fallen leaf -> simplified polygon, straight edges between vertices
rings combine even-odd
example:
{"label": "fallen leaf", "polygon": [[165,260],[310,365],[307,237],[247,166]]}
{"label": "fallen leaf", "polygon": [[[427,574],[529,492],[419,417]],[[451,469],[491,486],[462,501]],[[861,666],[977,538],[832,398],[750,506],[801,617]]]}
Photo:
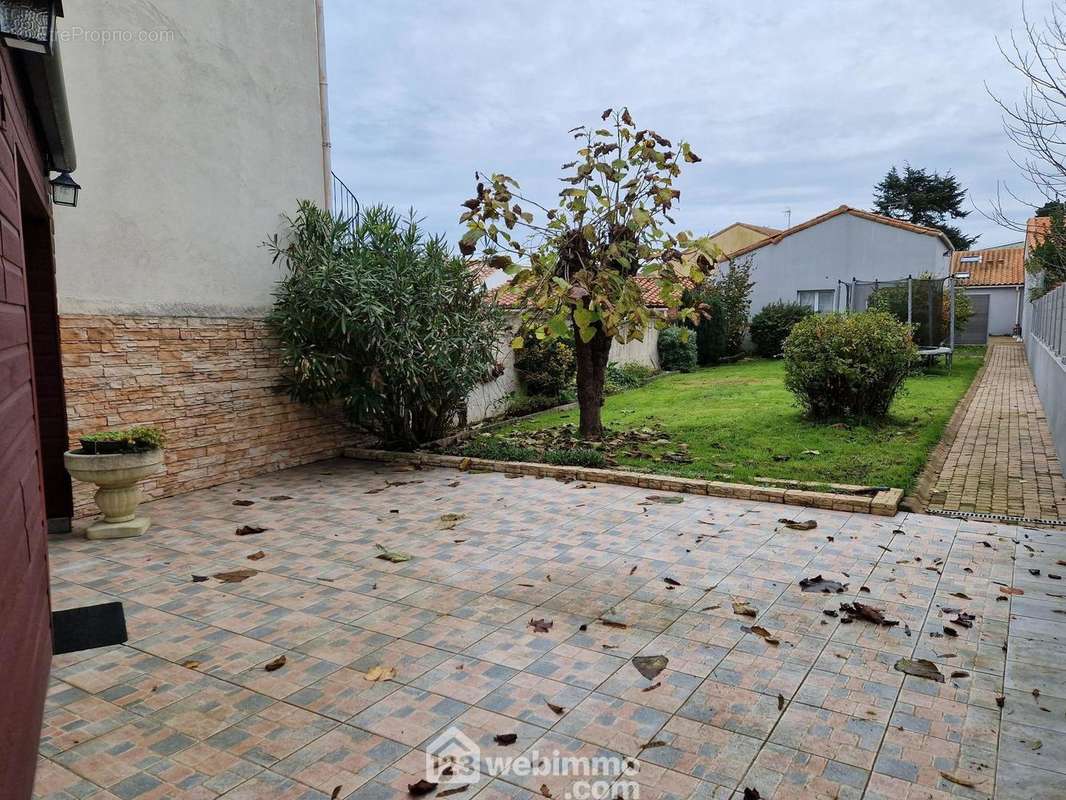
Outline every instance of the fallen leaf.
{"label": "fallen leaf", "polygon": [[246,507],[254,505],[254,501],[245,499],[237,499],[239,500],[234,500],[232,504],[239,507]]}
{"label": "fallen leaf", "polygon": [[1042,741],[1038,739],[1030,742],[1029,745],[1029,749],[1035,751],[1042,749]]}
{"label": "fallen leaf", "polygon": [[270,501],[279,502],[293,499],[289,496],[285,495],[276,495],[268,498]]}
{"label": "fallen leaf", "polygon": [[190,669],[196,670],[201,664],[201,662],[196,660],[187,660],[182,662],[181,662],[180,666]]}
{"label": "fallen leaf", "polygon": [[757,789],[746,787],[743,792],[743,800],[762,800],[761,795]]}
{"label": "fallen leaf", "polygon": [[385,560],[391,563],[400,563],[410,561],[413,556],[403,553],[389,550],[379,544],[374,545],[381,551],[376,557],[379,559]]}
{"label": "fallen leaf", "polygon": [[552,798],[552,794],[549,788],[546,784],[542,783],[540,787],[540,793],[543,797],[548,798]]}
{"label": "fallen leaf", "polygon": [[661,687],[661,682],[657,682],[649,686],[642,688],[641,692],[649,692]]}
{"label": "fallen leaf", "polygon": [[753,618],[757,616],[757,610],[752,607],[745,601],[739,602],[733,600],[732,605],[734,614],[742,616],[752,617]]}
{"label": "fallen leaf", "polygon": [[951,596],[962,599],[970,600],[972,598],[964,593],[960,592],[951,593]]}
{"label": "fallen leaf", "polygon": [[769,644],[775,646],[779,645],[780,641],[771,634],[768,630],[761,626],[755,625],[750,627],[742,627],[741,629],[746,632],[751,633],[761,638]]}
{"label": "fallen leaf", "polygon": [[653,740],[646,743],[641,747],[644,749],[651,749],[666,746],[667,742],[660,740]]}
{"label": "fallen leaf", "polygon": [[257,570],[249,568],[235,570],[217,573],[211,576],[224,583],[239,583],[257,574]]}
{"label": "fallen leaf", "polygon": [[263,551],[258,551],[245,557],[249,560],[257,561],[262,559],[266,557],[266,553]]}
{"label": "fallen leaf", "polygon": [[1000,708],[1004,707],[1005,700],[1005,696],[996,696],[995,699],[996,704]]}
{"label": "fallen leaf", "polygon": [[440,791],[434,796],[437,798],[443,798],[464,792],[469,788],[469,784],[467,784]]}
{"label": "fallen leaf", "polygon": [[778,710],[780,711],[784,709],[786,701],[783,695],[779,694],[777,699],[778,701]]}
{"label": "fallen leaf", "polygon": [[1024,590],[1014,587],[1000,587],[999,592],[1004,595],[1013,596],[1024,595]]}
{"label": "fallen leaf", "polygon": [[494,740],[497,744],[504,745],[510,745],[515,743],[518,737],[516,733],[510,733],[506,734],[497,734],[494,736]]}
{"label": "fallen leaf", "polygon": [[553,625],[553,621],[542,619],[530,619],[527,626],[531,627],[536,633],[549,633]]}
{"label": "fallen leaf", "polygon": [[408,785],[408,790],[411,795],[416,797],[426,795],[432,792],[437,788],[438,784],[424,779],[421,779],[413,784]]}
{"label": "fallen leaf", "polygon": [[901,658],[894,664],[894,669],[906,674],[931,680],[941,683],[945,682],[944,676],[933,662],[926,659],[911,659]]}
{"label": "fallen leaf", "polygon": [[191,576],[191,581],[195,583],[204,582],[208,580],[208,576],[194,575]]}
{"label": "fallen leaf", "polygon": [[979,783],[983,783],[984,781],[975,782],[949,772],[941,771],[940,773],[941,777],[950,782],[967,788],[975,788]]}
{"label": "fallen leaf", "polygon": [[457,524],[466,518],[466,514],[450,513],[442,514],[437,523],[437,528],[440,530],[450,530],[455,528]]}
{"label": "fallen leaf", "polygon": [[331,794],[331,800],[337,800],[343,788],[343,785],[337,785],[333,790]]}
{"label": "fallen leaf", "polygon": [[679,495],[663,496],[659,495],[646,496],[646,501],[651,503],[666,504],[680,504],[684,502],[684,497]]}
{"label": "fallen leaf", "polygon": [[552,703],[552,702],[545,700],[547,705],[555,714],[559,715],[563,715],[567,710],[563,707]]}
{"label": "fallen leaf", "polygon": [[370,669],[364,676],[365,680],[373,682],[379,682],[389,680],[395,678],[397,673],[395,668],[382,665],[378,665]]}
{"label": "fallen leaf", "polygon": [[852,603],[841,603],[840,610],[850,617],[849,622],[853,619],[860,619],[879,626],[890,627],[898,625],[900,621],[886,619],[883,614],[882,610],[856,601]]}
{"label": "fallen leaf", "polygon": [[954,679],[961,678],[965,678],[969,677],[969,673],[965,671],[961,670],[956,670],[951,673],[950,677]]}
{"label": "fallen leaf", "polygon": [[268,530],[268,528],[250,525],[246,525],[239,528],[235,531],[235,535],[240,536],[245,536],[259,534]]}
{"label": "fallen leaf", "polygon": [[653,680],[667,667],[669,660],[666,656],[660,655],[655,656],[635,656],[630,660],[640,674],[648,680]]}
{"label": "fallen leaf", "polygon": [[285,655],[281,655],[276,658],[265,665],[264,670],[268,672],[276,671],[285,666],[287,659]]}
{"label": "fallen leaf", "polygon": [[782,524],[787,528],[792,530],[805,531],[815,529],[818,523],[814,520],[798,521],[787,518],[781,518],[777,521]]}
{"label": "fallen leaf", "polygon": [[667,585],[674,587],[678,587],[682,585],[679,581],[670,577],[664,577],[663,580]]}
{"label": "fallen leaf", "polygon": [[844,592],[848,584],[832,580],[824,579],[820,574],[812,578],[807,578],[800,580],[799,585],[803,592],[838,593]]}

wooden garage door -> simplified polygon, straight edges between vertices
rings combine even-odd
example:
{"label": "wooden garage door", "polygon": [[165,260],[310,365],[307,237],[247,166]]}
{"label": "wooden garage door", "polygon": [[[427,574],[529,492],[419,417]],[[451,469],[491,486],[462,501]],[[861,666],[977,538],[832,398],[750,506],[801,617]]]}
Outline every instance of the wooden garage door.
{"label": "wooden garage door", "polygon": [[986,294],[969,294],[968,297],[973,308],[973,314],[964,329],[957,333],[956,344],[985,345],[988,335],[990,295]]}

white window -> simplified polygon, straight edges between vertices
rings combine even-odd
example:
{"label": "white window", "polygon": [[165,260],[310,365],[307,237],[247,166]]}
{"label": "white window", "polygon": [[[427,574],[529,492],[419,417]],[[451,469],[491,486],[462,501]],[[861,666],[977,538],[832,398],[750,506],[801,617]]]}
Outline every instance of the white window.
{"label": "white window", "polygon": [[825,290],[801,290],[797,292],[797,300],[800,304],[808,306],[817,313],[829,313],[835,311],[836,290],[830,289]]}

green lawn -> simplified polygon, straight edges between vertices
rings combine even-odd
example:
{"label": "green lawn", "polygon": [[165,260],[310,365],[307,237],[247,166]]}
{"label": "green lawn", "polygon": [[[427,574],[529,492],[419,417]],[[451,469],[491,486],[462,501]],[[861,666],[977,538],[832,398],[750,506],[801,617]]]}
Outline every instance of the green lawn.
{"label": "green lawn", "polygon": [[[648,449],[649,458],[617,457],[619,464],[671,475],[752,483],[755,477],[898,487],[909,491],[958,403],[970,385],[984,358],[984,348],[963,348],[956,352],[951,374],[941,367],[908,380],[904,392],[893,404],[889,420],[877,425],[835,426],[813,424],[803,418],[790,393],[783,386],[783,362],[755,358],[734,364],[663,377],[646,386],[607,398],[603,421],[612,428],[654,428],[668,433],[671,443]],[[549,411],[517,425],[507,431],[535,430],[578,421],[576,409],[564,412]],[[654,460],[657,452],[676,451],[679,443],[686,443],[694,463],[680,464]]]}

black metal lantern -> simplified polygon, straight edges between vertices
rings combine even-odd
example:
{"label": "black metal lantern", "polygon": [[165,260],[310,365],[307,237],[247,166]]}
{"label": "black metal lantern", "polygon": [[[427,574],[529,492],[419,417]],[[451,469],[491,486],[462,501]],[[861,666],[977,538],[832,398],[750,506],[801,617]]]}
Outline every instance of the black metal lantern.
{"label": "black metal lantern", "polygon": [[51,54],[55,35],[55,22],[57,17],[63,17],[62,0],[0,0],[0,36],[9,46],[44,53]]}
{"label": "black metal lantern", "polygon": [[52,198],[54,204],[63,206],[76,207],[81,187],[72,177],[69,172],[63,172],[50,182],[52,187]]}

